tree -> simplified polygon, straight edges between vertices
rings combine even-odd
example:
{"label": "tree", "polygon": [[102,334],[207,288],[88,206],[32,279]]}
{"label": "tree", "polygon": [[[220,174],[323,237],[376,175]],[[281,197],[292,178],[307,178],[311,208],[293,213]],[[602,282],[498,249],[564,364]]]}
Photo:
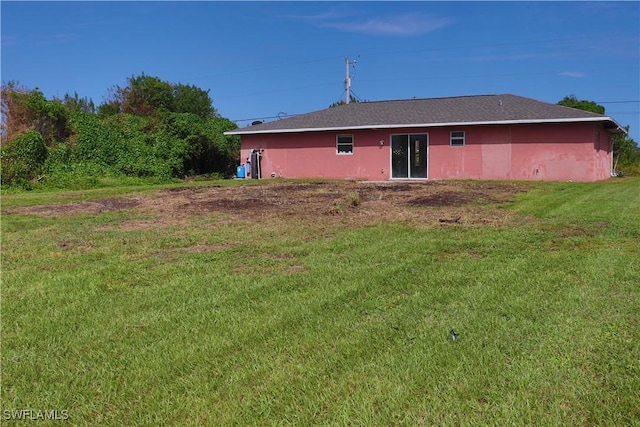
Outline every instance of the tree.
{"label": "tree", "polygon": [[217,112],[212,105],[212,101],[209,95],[209,90],[206,91],[191,85],[177,84],[173,86],[174,106],[174,111],[178,113],[189,113],[194,114],[202,118],[218,117]]}
{"label": "tree", "polygon": [[[330,108],[331,108],[347,104],[345,100],[340,100],[340,101],[332,103],[329,107]],[[352,95],[350,95],[350,103],[357,103],[362,102],[359,100],[359,99]],[[363,102],[367,102],[365,101],[361,101]]]}
{"label": "tree", "polygon": [[69,95],[67,92],[61,102],[71,111],[79,111],[89,113],[96,113],[96,108],[94,102],[90,99],[86,97],[80,98],[77,92],[74,92],[74,96]]}
{"label": "tree", "polygon": [[171,113],[166,115],[166,129],[171,136],[185,143],[187,147],[183,165],[186,174],[196,174],[219,173],[223,175],[233,175],[239,155],[239,139],[234,136],[225,136],[223,132],[237,128],[236,124],[228,119],[218,117],[203,119],[192,113]]}
{"label": "tree", "polygon": [[174,84],[164,81],[157,77],[149,76],[144,74],[130,77],[126,86],[114,86],[111,90],[111,94],[107,101],[99,107],[98,111],[101,116],[106,116],[119,113],[126,113],[138,116],[156,116],[162,112],[192,113],[202,118],[217,117],[217,112],[213,107],[209,92],[192,85]]}
{"label": "tree", "polygon": [[97,112],[98,116],[104,118],[115,115],[120,113],[120,108],[118,103],[112,102],[105,102],[98,107]]}
{"label": "tree", "polygon": [[157,77],[148,76],[143,73],[139,76],[133,76],[128,79],[128,85],[123,87],[117,85],[111,89],[111,98],[106,102],[112,106],[111,110],[120,113],[126,113],[141,116],[150,116],[155,115],[160,111],[173,111],[173,90],[171,84],[163,81]]}
{"label": "tree", "polygon": [[558,105],[562,105],[568,107],[579,109],[584,111],[588,111],[600,114],[605,114],[605,108],[598,104],[593,101],[582,100],[578,100],[575,95],[569,95],[564,98],[558,102]]}
{"label": "tree", "polygon": [[629,166],[634,164],[640,162],[640,149],[638,146],[637,142],[628,136],[629,126],[628,124],[625,128],[626,133],[622,133],[615,135],[613,140],[614,162],[614,169],[617,169],[617,166]]}
{"label": "tree", "polygon": [[44,139],[46,145],[50,146],[57,142],[65,140],[73,133],[69,123],[69,111],[60,100],[47,100],[39,89],[29,90],[12,81],[3,85],[1,90],[2,96],[2,143],[7,142],[19,135],[29,130],[36,130]]}

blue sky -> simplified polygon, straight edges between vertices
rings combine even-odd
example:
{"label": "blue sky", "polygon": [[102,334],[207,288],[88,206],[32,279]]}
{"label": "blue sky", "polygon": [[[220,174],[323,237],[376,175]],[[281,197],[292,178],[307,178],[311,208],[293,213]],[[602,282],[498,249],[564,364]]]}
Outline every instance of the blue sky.
{"label": "blue sky", "polygon": [[125,85],[128,77],[144,73],[170,82],[192,84],[209,91],[217,112],[244,127],[249,121],[320,110],[344,98],[345,58],[356,60],[351,90],[362,101],[509,93],[555,103],[568,94],[602,103],[607,113],[623,125],[631,125],[631,136],[640,143],[640,2],[190,2],[0,2],[2,18],[2,82],[16,81],[29,88],[40,88],[49,99],[76,92],[101,104],[114,85]]}

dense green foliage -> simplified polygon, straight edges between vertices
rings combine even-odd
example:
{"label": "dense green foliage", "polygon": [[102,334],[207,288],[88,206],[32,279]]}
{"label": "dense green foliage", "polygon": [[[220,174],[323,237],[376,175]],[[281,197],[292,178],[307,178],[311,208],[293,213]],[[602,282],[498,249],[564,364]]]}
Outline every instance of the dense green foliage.
{"label": "dense green foliage", "polygon": [[236,127],[235,123],[218,115],[207,92],[194,86],[164,82],[158,78],[144,75],[130,78],[126,87],[115,87],[114,96],[96,109],[92,101],[78,96],[65,95],[63,100],[47,100],[39,90],[25,90],[12,83],[2,86],[3,105],[2,164],[2,188],[81,188],[98,186],[135,179],[143,179],[160,182],[195,175],[213,175],[221,177],[233,175],[239,154],[239,138],[222,134]]}
{"label": "dense green foliage", "polygon": [[43,137],[37,130],[29,130],[24,133],[17,135],[10,144],[4,145],[0,151],[0,157],[2,161],[2,182],[17,185],[23,188],[28,189],[32,188],[31,180],[41,174],[43,165],[48,155],[48,151]]}
{"label": "dense green foliage", "polygon": [[[338,107],[336,106],[346,105],[346,101],[344,100],[340,100],[336,102],[335,102],[330,105],[329,104],[329,108]],[[353,95],[350,95],[350,103],[356,103],[363,102],[367,102],[366,100],[362,101],[357,98]]]}
{"label": "dense green foliage", "polygon": [[153,116],[161,112],[191,113],[203,118],[208,118],[217,116],[216,110],[212,107],[212,102],[209,96],[209,92],[191,85],[173,84],[163,81],[156,77],[148,76],[144,74],[137,76],[133,76],[128,79],[128,85],[124,87],[116,86],[111,89],[111,96],[109,100],[99,107],[100,115],[110,115],[116,113],[127,113],[142,116]]}
{"label": "dense green foliage", "polygon": [[564,98],[558,102],[558,105],[561,105],[582,110],[596,113],[601,114],[605,114],[605,108],[593,101],[583,100],[578,100],[575,95],[569,95]]}
{"label": "dense green foliage", "polygon": [[91,99],[84,97],[81,98],[76,92],[73,96],[67,93],[64,97],[62,101],[69,110],[74,111],[81,111],[89,113],[96,113],[96,108],[94,103]]}
{"label": "dense green foliage", "polygon": [[614,137],[614,167],[618,173],[625,173],[625,169],[629,175],[640,175],[640,148],[635,140],[634,140],[628,136],[629,127],[628,124],[625,128],[627,133],[623,134],[619,134]]}
{"label": "dense green foliage", "polygon": [[60,100],[47,100],[42,92],[36,89],[30,91],[19,87],[14,81],[2,86],[2,143],[10,141],[16,136],[30,130],[40,133],[48,145],[69,138],[71,131],[69,125],[69,110]]}

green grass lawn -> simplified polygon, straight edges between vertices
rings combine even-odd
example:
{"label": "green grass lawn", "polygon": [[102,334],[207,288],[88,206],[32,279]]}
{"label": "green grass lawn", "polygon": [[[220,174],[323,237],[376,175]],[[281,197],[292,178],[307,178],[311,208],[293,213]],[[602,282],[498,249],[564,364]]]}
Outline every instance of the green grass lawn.
{"label": "green grass lawn", "polygon": [[[2,423],[23,424],[12,411],[66,411],[70,425],[244,425],[441,425],[640,426],[640,178],[626,178],[597,183],[529,183],[530,189],[500,207],[511,214],[505,224],[487,227],[458,224],[440,227],[421,227],[391,222],[358,227],[337,226],[320,230],[313,224],[284,217],[269,221],[231,221],[223,215],[196,215],[182,222],[149,229],[117,226],[144,216],[135,210],[51,217],[2,212],[1,364]],[[64,193],[10,194],[2,197],[3,208],[105,197],[125,197],[151,190],[139,187]],[[451,328],[460,334],[454,343],[449,336]],[[38,425],[57,425],[61,421],[40,421]]]}

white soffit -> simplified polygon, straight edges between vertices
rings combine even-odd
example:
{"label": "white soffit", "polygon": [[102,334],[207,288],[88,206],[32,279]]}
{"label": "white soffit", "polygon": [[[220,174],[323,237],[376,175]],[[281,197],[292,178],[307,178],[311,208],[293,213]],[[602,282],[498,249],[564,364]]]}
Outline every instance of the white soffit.
{"label": "white soffit", "polygon": [[605,116],[600,117],[567,118],[553,119],[526,119],[514,120],[492,121],[464,122],[432,123],[398,124],[368,125],[333,127],[302,128],[259,130],[241,130],[241,129],[225,132],[224,135],[241,135],[264,134],[296,133],[311,132],[333,131],[364,130],[410,128],[433,127],[458,127],[480,125],[499,125],[522,124],[566,123],[595,122],[604,122],[609,121],[615,124],[620,130],[624,131],[622,127],[612,118]]}

